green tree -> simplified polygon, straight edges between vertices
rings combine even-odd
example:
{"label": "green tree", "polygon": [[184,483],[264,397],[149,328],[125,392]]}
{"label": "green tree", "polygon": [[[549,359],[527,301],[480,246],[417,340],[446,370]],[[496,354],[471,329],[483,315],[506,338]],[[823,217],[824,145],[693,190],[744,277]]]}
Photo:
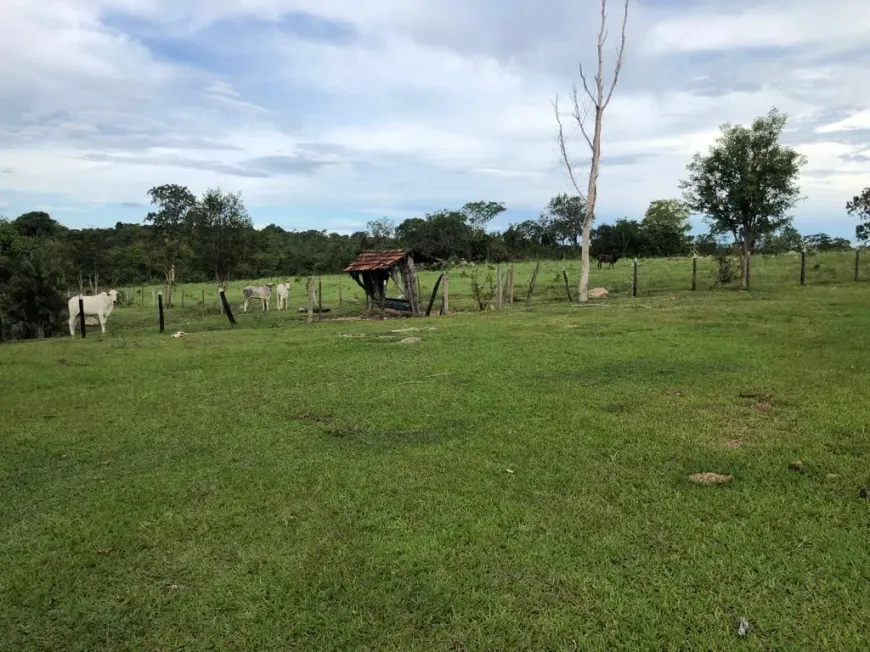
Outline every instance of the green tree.
{"label": "green tree", "polygon": [[792,221],[788,213],[800,199],[798,180],[800,169],[806,162],[806,158],[779,141],[788,117],[773,108],[767,115],[756,119],[750,127],[726,124],[721,127],[721,134],[706,156],[697,153],[687,167],[689,174],[688,179],[681,181],[685,201],[691,210],[704,214],[714,234],[730,233],[741,248],[741,285],[743,289],[749,289],[749,258],[754,244],[759,237],[780,229]]}
{"label": "green tree", "polygon": [[32,211],[20,215],[14,222],[14,224],[22,236],[40,239],[53,237],[64,231],[65,228],[43,211]]}
{"label": "green tree", "polygon": [[157,207],[156,211],[147,214],[143,221],[152,225],[157,247],[160,268],[164,274],[167,286],[166,305],[172,308],[172,293],[181,260],[189,250],[187,239],[191,212],[196,206],[196,197],[187,187],[174,184],[166,184],[149,189],[148,194],[151,199],[151,204]]}
{"label": "green tree", "polygon": [[220,188],[209,189],[201,196],[194,209],[188,213],[189,229],[193,235],[193,246],[201,265],[210,275],[213,271],[216,283],[226,282],[238,263],[246,257],[253,234],[253,224],[245,207],[240,193],[223,193]]}
{"label": "green tree", "polygon": [[691,210],[684,203],[677,199],[663,199],[650,202],[642,221],[643,227],[656,254],[660,256],[671,256],[685,253],[689,247],[689,239],[688,234],[691,229],[689,219]]}
{"label": "green tree", "polygon": [[371,240],[376,249],[390,244],[395,239],[396,229],[395,221],[387,217],[383,217],[367,222],[367,233]]}
{"label": "green tree", "polygon": [[854,196],[852,200],[846,203],[846,207],[848,214],[857,218],[860,222],[856,227],[856,239],[866,243],[870,238],[870,187],[866,187],[859,195]]}
{"label": "green tree", "polygon": [[562,244],[569,243],[575,247],[579,247],[583,233],[583,227],[586,210],[586,199],[581,195],[570,195],[562,193],[550,199],[546,207],[550,222],[549,226],[556,240]]}
{"label": "green tree", "polygon": [[467,221],[469,226],[474,229],[484,231],[489,223],[497,216],[506,210],[506,205],[502,202],[480,201],[466,203],[460,211],[467,216]]}

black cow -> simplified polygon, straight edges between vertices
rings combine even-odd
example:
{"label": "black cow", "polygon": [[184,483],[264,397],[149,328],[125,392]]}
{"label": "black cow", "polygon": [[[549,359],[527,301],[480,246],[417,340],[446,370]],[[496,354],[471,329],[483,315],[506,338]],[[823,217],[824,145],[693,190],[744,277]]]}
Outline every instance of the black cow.
{"label": "black cow", "polygon": [[597,257],[598,265],[598,269],[601,269],[603,264],[609,264],[609,267],[612,268],[619,258],[617,255],[605,254],[601,254]]}

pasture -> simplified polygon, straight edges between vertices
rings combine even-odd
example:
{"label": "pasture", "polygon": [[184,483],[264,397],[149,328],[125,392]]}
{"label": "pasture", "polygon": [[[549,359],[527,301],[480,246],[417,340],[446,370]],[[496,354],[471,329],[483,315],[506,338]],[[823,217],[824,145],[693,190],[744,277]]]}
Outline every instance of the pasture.
{"label": "pasture", "polygon": [[[532,265],[517,265],[517,303],[503,313],[464,313],[431,319],[303,322],[303,283],[294,283],[288,313],[239,312],[241,282],[230,287],[237,330],[213,309],[203,318],[195,301],[167,312],[167,333],[158,335],[151,306],[119,306],[108,320],[107,334],[0,345],[2,454],[0,470],[0,650],[744,650],[865,649],[870,636],[870,446],[867,389],[870,348],[870,283],[851,281],[854,257],[831,254],[807,266],[807,287],[800,288],[796,259],[756,260],[753,293],[709,289],[709,274],[699,272],[699,292],[689,292],[689,261],[652,261],[641,266],[639,298],[630,297],[631,264],[593,272],[593,283],[617,291],[597,307],[572,308],[566,300],[559,261],[543,264],[532,310],[524,310],[521,290]],[[323,277],[325,317],[358,315],[360,304],[337,305],[337,277]],[[450,275],[451,309],[471,310],[468,280],[457,268]],[[700,472],[731,474],[731,483],[696,486],[686,476]],[[427,298],[436,274],[426,271],[420,280]],[[744,639],[736,634],[741,616],[751,625]],[[354,298],[350,279],[344,279],[343,298]],[[415,344],[398,343],[410,334],[423,338]],[[568,266],[574,292],[577,263]]]}

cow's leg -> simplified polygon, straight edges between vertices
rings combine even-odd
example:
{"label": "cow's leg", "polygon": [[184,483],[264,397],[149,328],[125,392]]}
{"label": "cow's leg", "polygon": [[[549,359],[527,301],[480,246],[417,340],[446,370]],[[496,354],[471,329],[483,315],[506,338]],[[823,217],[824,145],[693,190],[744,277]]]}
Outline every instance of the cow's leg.
{"label": "cow's leg", "polygon": [[102,334],[106,334],[106,329],[105,327],[106,319],[105,315],[101,312],[99,312],[98,315],[99,322],[101,327]]}
{"label": "cow's leg", "polygon": [[69,325],[70,335],[73,336],[75,335],[75,324],[78,318],[78,315],[75,315],[71,314],[70,317],[69,321]]}
{"label": "cow's leg", "polygon": [[248,299],[246,296],[243,301],[243,312],[247,313],[248,303]]}

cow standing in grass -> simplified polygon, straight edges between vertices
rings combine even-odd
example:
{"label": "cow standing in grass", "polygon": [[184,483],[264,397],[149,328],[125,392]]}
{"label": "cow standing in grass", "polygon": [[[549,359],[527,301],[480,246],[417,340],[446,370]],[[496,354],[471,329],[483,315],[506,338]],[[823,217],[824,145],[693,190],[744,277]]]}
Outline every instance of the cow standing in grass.
{"label": "cow standing in grass", "polygon": [[260,299],[262,304],[262,308],[264,312],[268,310],[269,302],[271,295],[272,285],[271,283],[264,286],[247,286],[243,288],[243,308],[244,312],[248,312],[249,301],[253,298]]}
{"label": "cow standing in grass", "polygon": [[69,315],[70,313],[69,325],[70,335],[74,337],[76,324],[79,319],[79,300],[82,300],[85,318],[96,317],[101,327],[102,333],[106,333],[105,324],[117,301],[117,291],[113,289],[110,291],[91,296],[76,295],[69,300],[68,305]]}
{"label": "cow standing in grass", "polygon": [[608,264],[610,268],[613,268],[619,257],[614,254],[602,254],[597,257],[598,264],[597,266],[600,270],[604,264]]}
{"label": "cow standing in grass", "polygon": [[287,304],[289,296],[290,290],[290,282],[285,282],[278,285],[276,289],[277,293],[277,310],[287,309]]}

